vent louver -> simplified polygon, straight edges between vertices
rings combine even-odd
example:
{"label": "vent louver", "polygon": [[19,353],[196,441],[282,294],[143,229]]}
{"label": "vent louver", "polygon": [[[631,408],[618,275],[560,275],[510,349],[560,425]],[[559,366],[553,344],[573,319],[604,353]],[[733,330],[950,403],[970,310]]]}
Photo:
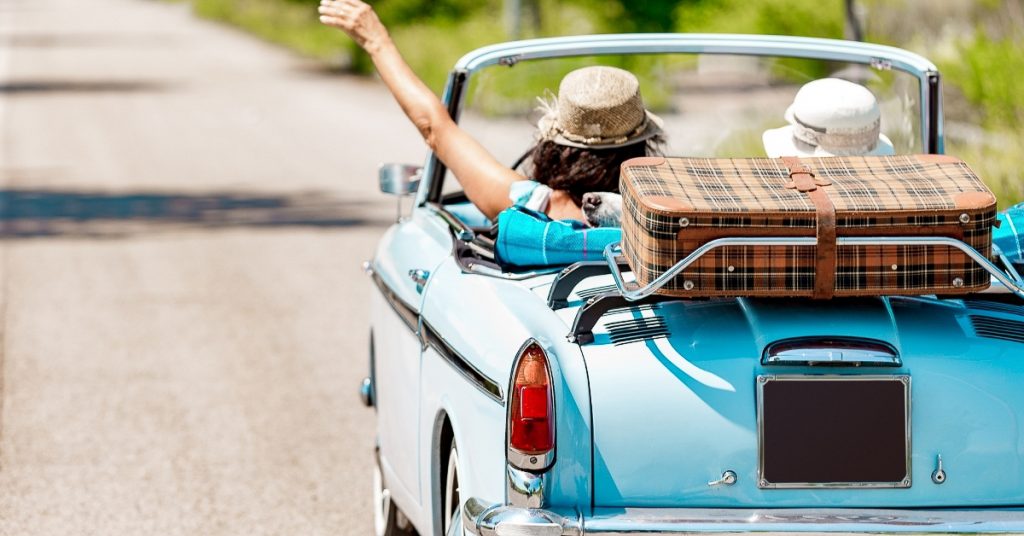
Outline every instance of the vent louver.
{"label": "vent louver", "polygon": [[605,286],[601,286],[588,289],[583,289],[576,292],[576,293],[581,299],[586,300],[590,298],[604,293],[616,291],[618,289],[613,285],[607,285]]}
{"label": "vent louver", "polygon": [[637,314],[646,311],[655,311],[659,309],[661,304],[655,303],[653,304],[649,304],[633,305],[609,309],[605,314],[612,315],[622,313],[628,313]]}
{"label": "vent louver", "polygon": [[977,336],[982,337],[1024,343],[1024,321],[1020,321],[980,315],[968,315]]}
{"label": "vent louver", "polygon": [[1012,314],[1024,316],[1024,307],[1014,304],[983,300],[964,300],[964,304],[967,308]]}
{"label": "vent louver", "polygon": [[663,317],[655,317],[647,317],[611,322],[606,325],[611,341],[616,345],[625,344],[642,340],[649,340],[669,336],[669,331]]}

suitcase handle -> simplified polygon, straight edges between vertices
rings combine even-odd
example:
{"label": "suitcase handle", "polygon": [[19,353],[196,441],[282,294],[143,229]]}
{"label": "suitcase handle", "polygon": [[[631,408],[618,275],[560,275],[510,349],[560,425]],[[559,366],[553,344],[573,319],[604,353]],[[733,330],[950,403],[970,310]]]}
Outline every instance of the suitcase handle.
{"label": "suitcase handle", "polygon": [[[631,302],[641,300],[653,294],[673,280],[676,276],[704,255],[718,248],[732,246],[815,246],[818,242],[816,237],[727,237],[706,242],[653,280],[646,286],[637,288],[634,283],[631,289],[624,280],[618,259],[621,255],[621,243],[609,244],[604,251],[604,256],[617,289],[624,299]],[[1004,270],[963,241],[947,237],[896,236],[892,237],[837,237],[837,246],[880,246],[891,245],[914,246],[946,246],[958,249],[977,263],[991,275],[993,279],[1019,298],[1024,299],[1024,281],[1001,251],[993,243],[993,252],[1008,269]]]}

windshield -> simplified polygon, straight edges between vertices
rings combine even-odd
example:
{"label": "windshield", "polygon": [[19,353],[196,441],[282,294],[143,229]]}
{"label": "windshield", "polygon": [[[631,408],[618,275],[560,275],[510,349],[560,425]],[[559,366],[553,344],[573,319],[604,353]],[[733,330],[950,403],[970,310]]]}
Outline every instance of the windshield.
{"label": "windshield", "polygon": [[[610,65],[631,71],[640,79],[642,96],[648,108],[663,120],[666,139],[662,152],[667,156],[730,157],[766,157],[762,142],[763,131],[787,125],[784,115],[802,85],[818,78],[835,77],[862,84],[874,93],[882,110],[881,131],[892,143],[896,154],[926,153],[923,144],[919,79],[905,72],[842,62],[765,56],[664,54],[559,58],[525,61],[511,66],[493,66],[474,73],[469,83],[460,117],[460,124],[503,162],[513,165],[534,142],[535,125],[542,114],[543,101],[553,102],[563,75],[585,65]],[[460,191],[456,178],[449,172],[444,185],[444,192]],[[519,171],[529,172],[528,164]]]}

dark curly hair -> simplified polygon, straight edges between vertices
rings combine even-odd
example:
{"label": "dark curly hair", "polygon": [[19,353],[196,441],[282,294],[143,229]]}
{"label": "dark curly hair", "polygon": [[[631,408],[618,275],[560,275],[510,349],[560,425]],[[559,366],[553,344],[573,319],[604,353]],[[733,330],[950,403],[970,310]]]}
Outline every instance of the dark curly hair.
{"label": "dark curly hair", "polygon": [[619,192],[619,174],[621,163],[632,158],[660,154],[661,138],[657,137],[646,141],[610,149],[594,149],[573,147],[556,144],[552,141],[540,141],[530,152],[530,163],[527,169],[530,178],[555,190],[565,190],[577,204],[581,206],[584,193],[602,191]]}

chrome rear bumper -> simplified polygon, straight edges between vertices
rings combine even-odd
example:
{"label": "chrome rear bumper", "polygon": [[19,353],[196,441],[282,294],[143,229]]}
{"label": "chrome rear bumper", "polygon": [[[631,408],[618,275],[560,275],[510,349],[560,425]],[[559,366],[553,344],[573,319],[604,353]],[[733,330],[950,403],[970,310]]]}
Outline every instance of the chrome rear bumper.
{"label": "chrome rear bumper", "polygon": [[594,535],[611,536],[641,534],[678,535],[699,533],[734,534],[754,532],[780,534],[821,533],[838,534],[933,534],[1024,533],[1024,508],[957,510],[839,509],[667,509],[645,508],[597,508],[587,517],[575,512],[557,512],[540,509],[528,509],[496,504],[488,505],[474,498],[467,501],[463,508],[463,526],[467,533],[476,536],[573,536]]}

